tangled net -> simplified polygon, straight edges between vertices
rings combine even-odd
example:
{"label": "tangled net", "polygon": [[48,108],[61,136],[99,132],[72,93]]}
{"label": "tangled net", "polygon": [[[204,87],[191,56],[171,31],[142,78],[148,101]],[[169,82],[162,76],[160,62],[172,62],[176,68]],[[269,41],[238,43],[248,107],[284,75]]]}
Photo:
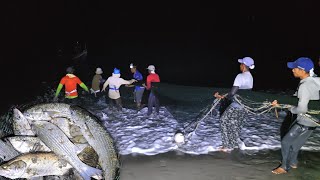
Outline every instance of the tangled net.
{"label": "tangled net", "polygon": [[[245,111],[245,113],[250,114],[256,116],[261,116],[268,117],[273,116],[275,115],[278,119],[279,117],[279,111],[286,111],[293,106],[289,104],[272,104],[272,102],[266,101],[260,102],[254,101],[239,95],[235,95],[234,98],[234,102],[238,103]],[[183,132],[188,134],[186,137],[188,138],[194,134],[198,127],[201,121],[205,119],[210,115],[217,114],[217,108],[221,100],[221,99],[216,98],[214,101],[210,106],[208,106],[201,110],[199,114],[203,116],[199,117],[194,121],[189,124],[184,128]],[[310,110],[306,113],[308,114],[303,114],[303,115],[311,120],[320,127],[319,120],[316,118],[312,116],[316,115],[320,115],[320,110]],[[226,113],[232,113],[232,111],[226,111]],[[226,96],[228,94],[226,94],[222,96]],[[227,115],[225,116],[229,116],[231,115]]]}

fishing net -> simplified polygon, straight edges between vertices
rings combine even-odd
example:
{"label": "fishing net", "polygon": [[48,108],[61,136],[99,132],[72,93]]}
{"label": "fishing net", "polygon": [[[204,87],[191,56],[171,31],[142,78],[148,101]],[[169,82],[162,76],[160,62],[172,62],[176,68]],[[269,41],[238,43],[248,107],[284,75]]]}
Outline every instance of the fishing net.
{"label": "fishing net", "polygon": [[[298,98],[289,94],[285,94],[282,92],[276,93],[270,93],[254,91],[239,91],[234,97],[233,102],[237,103],[241,108],[241,110],[229,107],[230,103],[226,105],[222,105],[227,101],[215,99],[213,95],[216,92],[220,92],[220,94],[226,93],[230,90],[226,88],[195,87],[187,86],[183,86],[161,83],[158,91],[160,103],[168,105],[165,107],[175,116],[179,110],[179,106],[183,108],[186,111],[194,111],[195,115],[192,121],[187,126],[183,127],[183,133],[195,132],[200,122],[210,116],[214,116],[220,114],[220,119],[227,118],[231,116],[235,116],[239,119],[245,116],[242,114],[247,114],[262,118],[277,117],[282,116],[288,113],[288,108],[292,106],[296,106],[298,102]],[[308,107],[309,109],[308,113],[315,119],[319,119],[319,102],[315,101],[310,101]],[[271,105],[273,100],[277,100],[279,104],[275,106]],[[225,106],[225,113],[219,111],[221,106]]]}

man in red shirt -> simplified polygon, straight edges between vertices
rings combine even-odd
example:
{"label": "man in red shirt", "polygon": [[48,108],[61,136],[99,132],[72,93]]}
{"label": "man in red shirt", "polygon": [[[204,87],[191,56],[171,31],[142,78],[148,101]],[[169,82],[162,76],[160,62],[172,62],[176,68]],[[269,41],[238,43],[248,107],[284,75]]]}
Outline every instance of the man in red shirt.
{"label": "man in red shirt", "polygon": [[61,90],[64,84],[65,86],[65,98],[69,100],[70,100],[74,99],[78,97],[77,86],[78,83],[85,91],[89,92],[88,88],[87,87],[78,77],[73,74],[74,72],[74,68],[72,67],[68,67],[66,76],[65,76],[61,79],[57,89],[55,95],[54,101],[56,101]]}
{"label": "man in red shirt", "polygon": [[160,80],[159,75],[155,73],[155,66],[153,65],[149,65],[147,69],[148,69],[149,74],[147,77],[146,81],[146,85],[144,84],[143,84],[146,89],[151,91],[149,95],[148,104],[148,115],[151,115],[152,113],[153,106],[155,106],[156,112],[158,114],[159,114],[159,110],[160,106],[159,101],[157,94],[157,88],[156,84],[160,82]]}

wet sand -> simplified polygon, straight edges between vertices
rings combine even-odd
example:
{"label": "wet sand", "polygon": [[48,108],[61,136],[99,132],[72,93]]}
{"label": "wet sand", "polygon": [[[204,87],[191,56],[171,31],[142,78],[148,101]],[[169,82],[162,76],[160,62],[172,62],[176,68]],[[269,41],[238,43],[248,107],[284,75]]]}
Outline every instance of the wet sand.
{"label": "wet sand", "polygon": [[153,156],[137,155],[132,155],[122,156],[122,166],[120,174],[120,179],[123,180],[233,180],[256,179],[269,179],[274,180],[297,179],[320,179],[320,161],[319,153],[313,152],[303,152],[299,154],[299,165],[298,169],[291,170],[289,173],[281,175],[275,175],[271,173],[272,169],[279,165],[280,151],[259,152],[258,154],[251,154],[247,152],[246,153],[235,150],[234,152],[228,153],[218,152],[207,155],[189,155],[177,152],[170,152]]}

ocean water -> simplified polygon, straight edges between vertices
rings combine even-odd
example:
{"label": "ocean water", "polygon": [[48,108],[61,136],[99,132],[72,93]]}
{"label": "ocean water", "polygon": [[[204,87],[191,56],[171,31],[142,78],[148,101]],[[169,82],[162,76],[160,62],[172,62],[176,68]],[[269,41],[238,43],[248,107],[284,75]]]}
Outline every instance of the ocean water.
{"label": "ocean water", "polygon": [[[223,89],[191,87],[180,86],[167,84],[162,87],[163,95],[160,94],[160,102],[161,106],[159,115],[154,113],[150,116],[147,116],[147,106],[139,110],[134,108],[132,93],[132,88],[122,87],[121,91],[124,103],[124,107],[122,111],[118,111],[109,105],[105,98],[96,99],[90,94],[82,94],[80,90],[79,105],[87,109],[99,118],[106,129],[115,140],[116,147],[119,154],[125,157],[132,156],[156,156],[165,153],[170,153],[174,152],[188,156],[209,156],[218,153],[221,146],[221,135],[219,127],[219,115],[215,113],[210,114],[199,123],[197,129],[188,129],[192,133],[185,136],[186,140],[185,144],[177,144],[174,140],[175,133],[179,130],[183,130],[191,124],[202,118],[206,111],[211,106],[214,99],[211,94],[215,91],[227,91]],[[249,114],[246,119],[240,135],[242,142],[230,155],[235,157],[235,161],[239,164],[250,162],[252,166],[261,161],[277,165],[280,159],[280,128],[283,121],[283,115],[278,118],[272,113],[265,116],[260,116]],[[320,150],[320,137],[319,130],[317,128],[302,148],[300,159],[304,165],[305,171],[309,171],[308,176],[313,177],[314,169],[318,169],[316,159],[320,158],[318,154]],[[51,102],[55,89],[48,86],[38,95],[32,99],[32,103]],[[23,108],[29,102],[16,105]],[[60,102],[64,102],[64,98],[60,94]],[[144,96],[144,104],[146,101],[147,91]],[[179,96],[173,95],[178,92]],[[180,89],[184,89],[183,93]]]}

